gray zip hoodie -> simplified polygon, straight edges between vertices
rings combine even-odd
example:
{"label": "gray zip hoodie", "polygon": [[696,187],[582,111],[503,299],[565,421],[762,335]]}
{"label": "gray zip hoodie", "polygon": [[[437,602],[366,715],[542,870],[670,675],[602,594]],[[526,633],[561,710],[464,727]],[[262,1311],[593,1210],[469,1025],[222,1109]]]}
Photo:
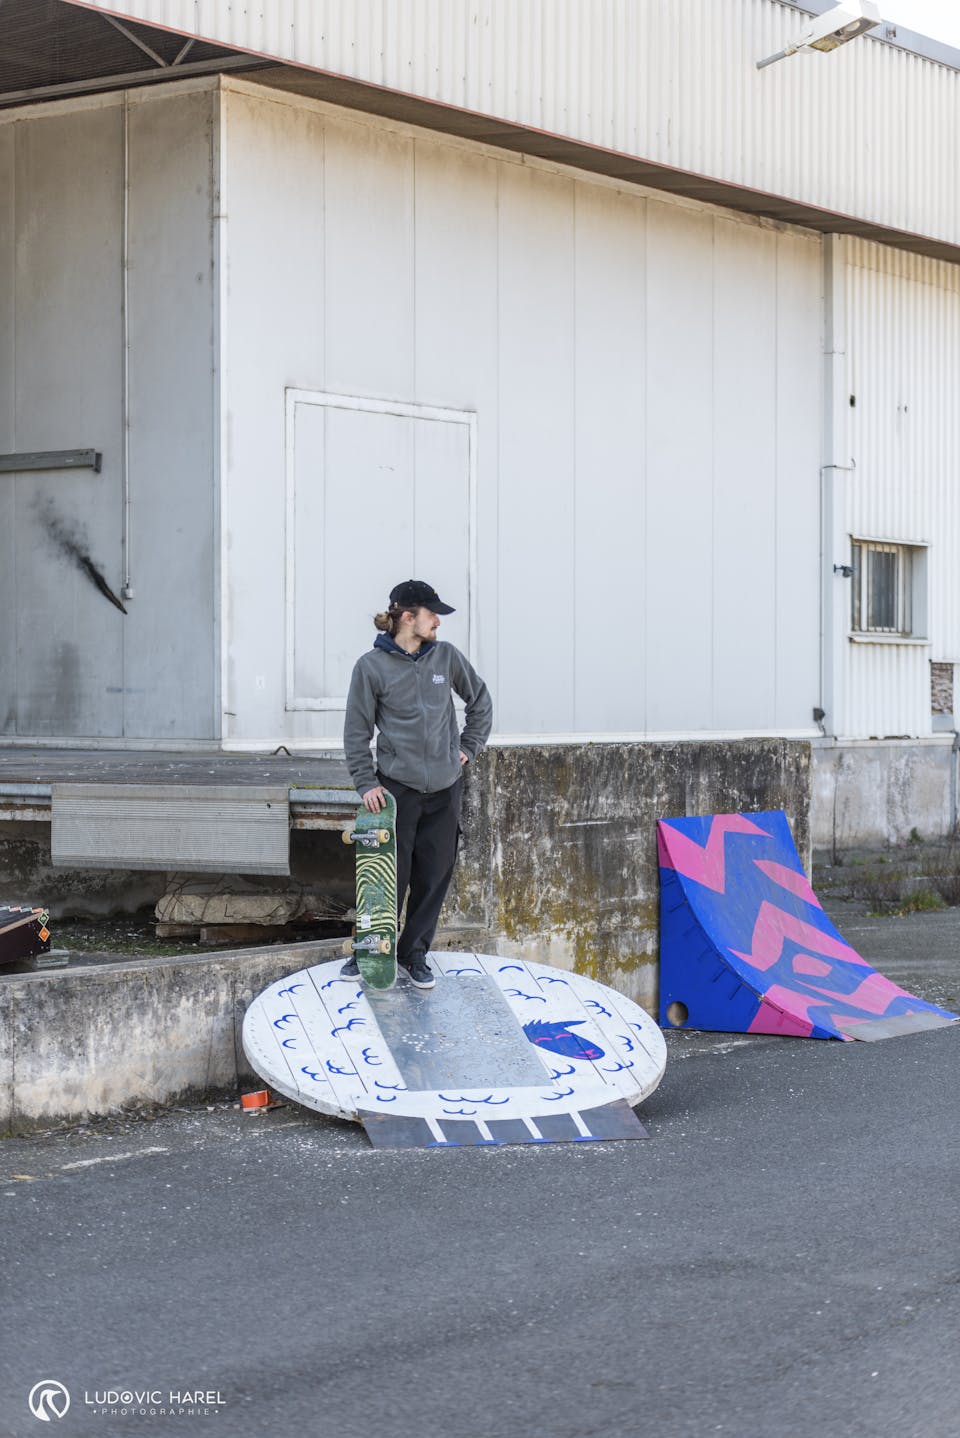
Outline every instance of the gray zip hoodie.
{"label": "gray zip hoodie", "polygon": [[[385,635],[379,635],[373,648],[362,655],[354,667],[346,707],[344,742],[347,765],[356,788],[360,795],[379,784],[369,744],[377,727],[376,767],[382,774],[425,794],[440,791],[454,784],[461,773],[460,749],[473,761],[482,750],[492,728],[492,702],[486,686],[467,659],[454,646],[442,641],[424,643],[416,655],[409,655]],[[466,702],[466,723],[460,735],[451,690]]]}

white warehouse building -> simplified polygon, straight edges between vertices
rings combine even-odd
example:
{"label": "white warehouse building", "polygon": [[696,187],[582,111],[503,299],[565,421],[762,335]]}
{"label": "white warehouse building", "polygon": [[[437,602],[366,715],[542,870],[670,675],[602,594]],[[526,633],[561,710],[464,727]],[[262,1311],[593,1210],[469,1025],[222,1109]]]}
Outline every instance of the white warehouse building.
{"label": "white warehouse building", "polygon": [[[0,743],[258,750],[338,747],[348,673],[395,581],[423,575],[458,608],[442,632],[469,653],[495,694],[495,749],[537,786],[552,752],[678,753],[776,753],[815,844],[876,844],[951,831],[956,822],[955,666],[960,660],[960,54],[882,26],[829,55],[806,51],[758,71],[824,3],[765,0],[322,0],[125,0],[122,4],[8,0],[0,14],[0,443]],[[721,777],[697,782],[703,802],[735,802]],[[16,466],[49,451],[74,455],[57,470]]]}

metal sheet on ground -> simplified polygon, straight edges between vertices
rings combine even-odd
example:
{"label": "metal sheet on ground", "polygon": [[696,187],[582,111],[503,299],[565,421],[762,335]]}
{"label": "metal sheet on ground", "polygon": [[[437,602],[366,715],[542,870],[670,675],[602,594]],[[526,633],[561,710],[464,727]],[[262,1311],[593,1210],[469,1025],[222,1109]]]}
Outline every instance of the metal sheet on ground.
{"label": "metal sheet on ground", "polygon": [[928,1012],[921,1012],[881,1019],[858,1022],[854,1020],[837,1022],[837,1029],[846,1037],[869,1042],[952,1026],[956,1023],[955,1017]]}
{"label": "metal sheet on ground", "polygon": [[396,995],[367,994],[369,1003],[408,1089],[440,1089],[450,1085],[468,1087],[541,1085],[548,1075],[496,983],[486,975],[455,978],[438,977],[435,989],[424,993],[411,987],[398,990]]}
{"label": "metal sheet on ground", "polygon": [[491,1120],[483,1124],[471,1119],[445,1119],[442,1124],[431,1126],[425,1119],[381,1114],[361,1115],[364,1127],[373,1145],[380,1148],[491,1146],[569,1142],[594,1142],[648,1139],[649,1134],[628,1104],[621,1099],[576,1116],[569,1114],[543,1115],[534,1126],[519,1119]]}

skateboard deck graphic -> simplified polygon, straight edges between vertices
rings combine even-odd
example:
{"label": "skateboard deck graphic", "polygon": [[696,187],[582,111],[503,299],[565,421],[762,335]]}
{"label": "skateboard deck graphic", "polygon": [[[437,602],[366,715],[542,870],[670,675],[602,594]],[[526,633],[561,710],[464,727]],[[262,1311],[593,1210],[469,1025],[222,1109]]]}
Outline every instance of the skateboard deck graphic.
{"label": "skateboard deck graphic", "polygon": [[0,964],[13,963],[38,955],[48,953],[50,949],[50,937],[47,925],[49,918],[48,912],[36,906],[22,905],[0,905]]}
{"label": "skateboard deck graphic", "polygon": [[354,844],[356,863],[356,914],[355,937],[345,949],[355,955],[363,982],[373,989],[389,989],[396,983],[397,903],[396,803],[392,795],[385,793],[386,807],[374,815],[361,805],[353,828],[343,834],[344,842]]}

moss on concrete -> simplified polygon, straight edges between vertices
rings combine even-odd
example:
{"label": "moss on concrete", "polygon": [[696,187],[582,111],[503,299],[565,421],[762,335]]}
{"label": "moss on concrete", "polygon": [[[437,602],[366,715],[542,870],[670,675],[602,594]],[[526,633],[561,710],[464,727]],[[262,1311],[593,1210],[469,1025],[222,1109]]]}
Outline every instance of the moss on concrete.
{"label": "moss on concrete", "polygon": [[465,843],[448,911],[458,922],[494,932],[505,950],[547,959],[601,980],[651,1006],[655,1001],[659,906],[656,822],[660,817],[784,808],[791,820],[800,854],[809,857],[810,745],[802,741],[758,740],[737,742],[596,744],[493,748],[469,772],[464,815]]}

